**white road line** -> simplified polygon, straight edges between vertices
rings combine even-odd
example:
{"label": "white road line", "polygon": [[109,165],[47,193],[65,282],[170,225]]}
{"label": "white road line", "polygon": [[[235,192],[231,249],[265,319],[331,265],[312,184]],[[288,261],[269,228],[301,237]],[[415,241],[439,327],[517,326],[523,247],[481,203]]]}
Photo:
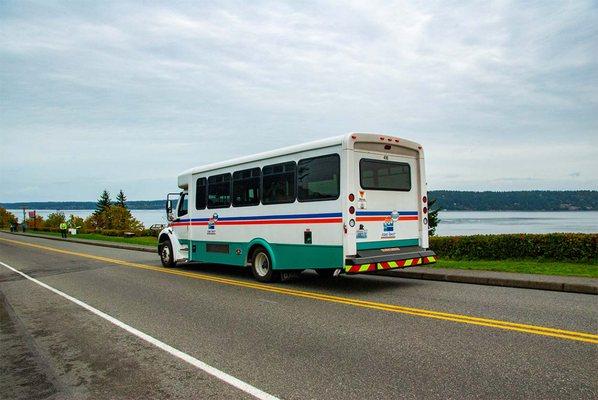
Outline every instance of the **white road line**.
{"label": "white road line", "polygon": [[33,282],[78,305],[119,327],[151,344],[190,364],[203,371],[259,399],[268,400],[278,400],[278,398],[263,391],[247,383],[201,361],[147,334],[142,332],[111,316],[85,303],[26,274],[0,261],[0,264],[16,273]]}

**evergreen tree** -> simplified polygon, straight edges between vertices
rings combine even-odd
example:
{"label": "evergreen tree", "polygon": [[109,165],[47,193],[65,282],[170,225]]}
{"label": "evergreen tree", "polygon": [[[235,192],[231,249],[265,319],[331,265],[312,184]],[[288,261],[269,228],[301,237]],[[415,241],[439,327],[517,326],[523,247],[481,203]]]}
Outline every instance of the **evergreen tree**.
{"label": "evergreen tree", "polygon": [[105,189],[96,204],[96,209],[94,213],[95,215],[99,215],[103,213],[105,211],[111,206],[112,202],[110,198],[109,192]]}
{"label": "evergreen tree", "polygon": [[116,202],[115,205],[123,208],[127,208],[127,207],[126,203],[127,199],[124,193],[121,189],[116,198]]}
{"label": "evergreen tree", "polygon": [[435,202],[436,204],[436,199],[430,199],[429,203],[428,220],[428,230],[429,236],[434,236],[437,226],[440,221],[439,216],[439,211],[441,211],[441,207],[434,208]]}

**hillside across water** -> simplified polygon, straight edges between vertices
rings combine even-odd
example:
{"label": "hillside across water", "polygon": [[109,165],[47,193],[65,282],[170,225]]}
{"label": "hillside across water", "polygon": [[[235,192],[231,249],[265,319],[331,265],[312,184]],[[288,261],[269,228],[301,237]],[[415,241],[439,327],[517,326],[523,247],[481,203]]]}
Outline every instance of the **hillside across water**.
{"label": "hillside across water", "polygon": [[[575,211],[579,210],[594,211],[598,210],[598,191],[594,190],[566,191],[519,191],[497,192],[487,191],[483,192],[440,190],[428,192],[429,198],[437,200],[435,206],[450,211]],[[84,210],[95,209],[96,201],[53,201],[51,202],[30,202],[0,203],[2,207],[9,209],[19,209],[23,208],[39,210]],[[164,199],[158,200],[149,200],[127,201],[127,205],[131,209],[143,210],[160,209],[164,208]]]}

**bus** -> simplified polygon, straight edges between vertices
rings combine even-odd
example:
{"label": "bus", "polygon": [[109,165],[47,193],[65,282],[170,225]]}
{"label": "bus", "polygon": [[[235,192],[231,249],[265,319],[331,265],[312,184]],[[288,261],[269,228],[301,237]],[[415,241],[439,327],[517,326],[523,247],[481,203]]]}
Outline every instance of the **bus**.
{"label": "bus", "polygon": [[345,135],[189,169],[178,176],[179,192],[167,194],[166,211],[169,225],[159,233],[158,250],[163,267],[172,267],[181,262],[216,263],[250,268],[256,280],[263,282],[274,282],[287,275],[313,268],[322,277],[374,272],[434,263],[436,259],[435,253],[429,249],[428,230],[428,203],[423,150],[420,144],[396,136],[368,133],[352,133]]}

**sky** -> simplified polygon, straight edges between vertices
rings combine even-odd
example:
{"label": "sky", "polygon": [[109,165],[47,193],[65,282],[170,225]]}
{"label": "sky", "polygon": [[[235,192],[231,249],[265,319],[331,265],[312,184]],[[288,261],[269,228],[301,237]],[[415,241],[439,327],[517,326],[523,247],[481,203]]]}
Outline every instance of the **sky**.
{"label": "sky", "polygon": [[479,190],[598,189],[598,5],[596,1],[463,2],[441,1],[404,2],[382,1],[311,2],[251,1],[136,2],[116,1],[0,1],[0,201],[95,200],[104,187],[114,194],[122,188],[130,200],[157,199],[176,189],[176,174],[195,166],[350,132],[380,132],[413,140],[425,146],[428,189]]}

